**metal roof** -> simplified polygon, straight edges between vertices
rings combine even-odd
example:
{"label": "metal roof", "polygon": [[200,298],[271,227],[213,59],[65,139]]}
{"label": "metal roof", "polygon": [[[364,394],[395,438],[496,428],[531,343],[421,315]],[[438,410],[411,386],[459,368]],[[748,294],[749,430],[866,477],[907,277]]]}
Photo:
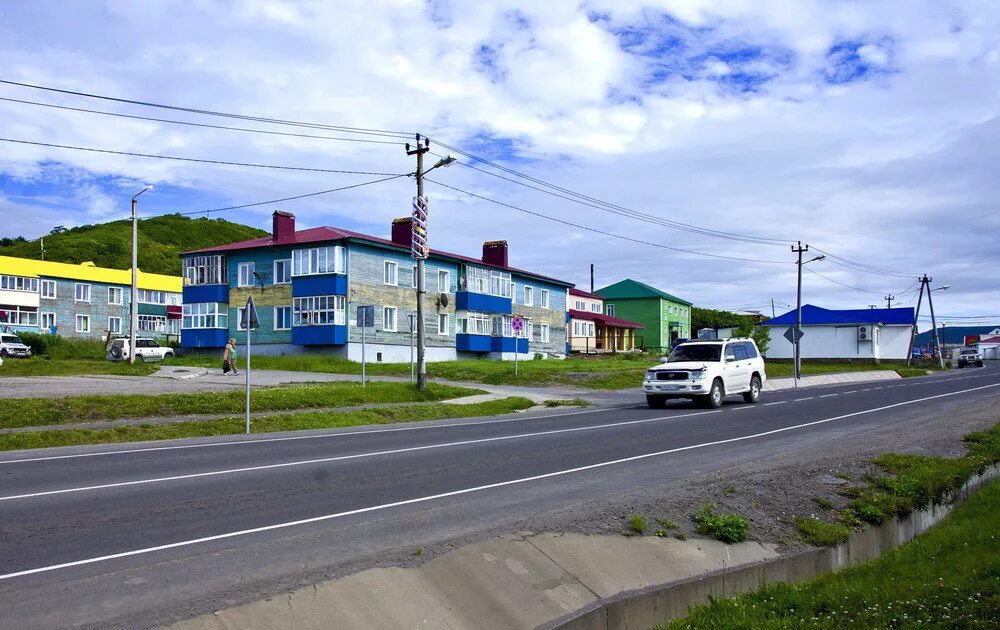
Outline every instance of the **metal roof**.
{"label": "metal roof", "polygon": [[570,309],[569,314],[570,318],[598,322],[608,326],[638,329],[644,328],[644,324],[639,323],[599,313]]}
{"label": "metal roof", "polygon": [[[855,309],[843,310],[831,310],[807,304],[802,306],[802,325],[845,325],[868,324],[895,325],[912,325],[914,321],[914,307],[898,308]],[[796,310],[791,310],[780,316],[764,321],[761,325],[774,326],[787,326],[794,325],[796,321]]]}
{"label": "metal roof", "polygon": [[[1000,324],[994,325],[966,326],[938,326],[938,333],[942,344],[964,344],[966,336],[986,335],[1000,328]],[[933,344],[933,329],[916,334],[914,341],[914,346],[928,346]]]}
{"label": "metal roof", "polygon": [[[98,267],[88,262],[74,264],[4,256],[0,256],[0,274],[30,277],[57,278],[121,285],[131,285],[131,270],[126,270]],[[142,289],[181,293],[183,284],[181,277],[147,273],[140,270],[137,275],[137,286]]]}
{"label": "metal roof", "polygon": [[644,283],[630,279],[626,279],[615,283],[594,292],[604,299],[636,299],[655,298],[666,299],[683,305],[692,306],[692,303],[677,297]]}

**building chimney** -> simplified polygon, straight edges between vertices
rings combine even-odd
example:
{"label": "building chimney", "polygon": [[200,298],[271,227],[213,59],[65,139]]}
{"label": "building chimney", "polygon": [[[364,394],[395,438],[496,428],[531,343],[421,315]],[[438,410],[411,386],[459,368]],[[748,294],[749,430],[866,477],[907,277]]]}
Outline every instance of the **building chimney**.
{"label": "building chimney", "polygon": [[508,243],[504,240],[494,241],[484,242],[483,247],[483,254],[482,259],[484,263],[495,266],[507,268],[508,264]]}
{"label": "building chimney", "polygon": [[276,242],[281,242],[294,240],[295,232],[295,217],[293,213],[279,210],[275,210],[272,216],[272,240]]}
{"label": "building chimney", "polygon": [[391,241],[396,244],[400,245],[407,248],[411,248],[412,234],[412,217],[403,217],[392,220],[391,229]]}

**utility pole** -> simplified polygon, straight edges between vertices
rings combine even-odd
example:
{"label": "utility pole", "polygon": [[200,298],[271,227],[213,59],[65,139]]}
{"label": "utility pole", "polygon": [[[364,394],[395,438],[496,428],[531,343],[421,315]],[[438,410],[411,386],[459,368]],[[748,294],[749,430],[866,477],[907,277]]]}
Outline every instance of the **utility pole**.
{"label": "utility pole", "polygon": [[911,330],[910,343],[909,341],[907,360],[907,366],[909,366],[912,360],[913,350],[920,312],[925,285],[924,278],[920,278],[920,286],[914,320],[913,327]]}
{"label": "utility pole", "polygon": [[129,363],[134,364],[135,357],[136,331],[138,324],[137,297],[137,197],[154,187],[149,185],[134,195],[131,200],[131,274],[130,307],[129,346]]}
{"label": "utility pole", "polygon": [[794,340],[793,346],[794,358],[794,376],[796,384],[801,377],[801,356],[800,352],[801,314],[802,281],[803,261],[803,253],[809,250],[808,245],[803,246],[800,240],[796,247],[791,248],[792,253],[797,253],[797,292],[796,315],[796,331],[793,336]]}
{"label": "utility pole", "polygon": [[772,319],[776,317],[774,300],[772,297],[770,301],[771,302],[772,318]]}
{"label": "utility pole", "polygon": [[592,262],[590,265],[590,292],[593,293],[595,289],[595,267]]}
{"label": "utility pole", "polygon": [[931,315],[932,322],[934,343],[938,354],[939,369],[944,369],[944,365],[943,350],[937,328],[931,293],[933,293],[929,285],[932,280],[925,274],[922,280],[926,287],[928,299],[928,304]]}
{"label": "utility pole", "polygon": [[[416,289],[417,365],[417,386],[419,390],[426,390],[425,340],[424,307],[425,284],[424,279],[424,263],[427,253],[426,242],[424,242],[422,251],[418,253],[412,244],[411,251],[416,259],[417,270]],[[415,135],[416,145],[411,151],[410,144],[406,144],[407,155],[416,157],[416,168],[415,175],[417,191],[417,197],[414,201],[414,207],[415,213],[419,204],[426,203],[424,199],[424,178],[423,155],[428,152],[430,142],[428,138],[421,139],[420,133]]]}
{"label": "utility pole", "polygon": [[885,298],[887,302],[887,308],[891,309],[892,307],[892,301],[895,300],[895,296],[891,295],[886,296]]}

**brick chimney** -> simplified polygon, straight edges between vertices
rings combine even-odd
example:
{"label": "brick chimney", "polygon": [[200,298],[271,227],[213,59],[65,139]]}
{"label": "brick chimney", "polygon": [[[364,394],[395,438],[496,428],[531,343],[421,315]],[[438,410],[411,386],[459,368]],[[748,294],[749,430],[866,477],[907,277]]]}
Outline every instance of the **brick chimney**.
{"label": "brick chimney", "polygon": [[482,259],[484,263],[495,266],[504,267],[508,267],[508,243],[504,240],[494,241],[484,242]]}
{"label": "brick chimney", "polygon": [[272,240],[276,242],[281,242],[294,240],[295,230],[295,217],[293,213],[279,210],[275,210],[272,216]]}
{"label": "brick chimney", "polygon": [[412,237],[412,221],[411,217],[403,217],[392,220],[391,229],[391,242],[410,249]]}

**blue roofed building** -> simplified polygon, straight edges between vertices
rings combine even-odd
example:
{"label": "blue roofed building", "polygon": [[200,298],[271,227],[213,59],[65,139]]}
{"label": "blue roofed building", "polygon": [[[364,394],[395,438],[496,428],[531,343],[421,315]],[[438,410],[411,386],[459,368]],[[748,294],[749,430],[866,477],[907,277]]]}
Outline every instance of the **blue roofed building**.
{"label": "blue roofed building", "polygon": [[[888,308],[832,310],[810,305],[802,305],[802,328],[804,335],[801,342],[802,359],[813,359],[905,360],[908,355],[915,314],[913,308]],[[793,347],[790,341],[784,336],[788,328],[796,323],[796,311],[792,310],[761,324],[770,328],[771,340],[767,354],[768,359],[793,359]]]}

